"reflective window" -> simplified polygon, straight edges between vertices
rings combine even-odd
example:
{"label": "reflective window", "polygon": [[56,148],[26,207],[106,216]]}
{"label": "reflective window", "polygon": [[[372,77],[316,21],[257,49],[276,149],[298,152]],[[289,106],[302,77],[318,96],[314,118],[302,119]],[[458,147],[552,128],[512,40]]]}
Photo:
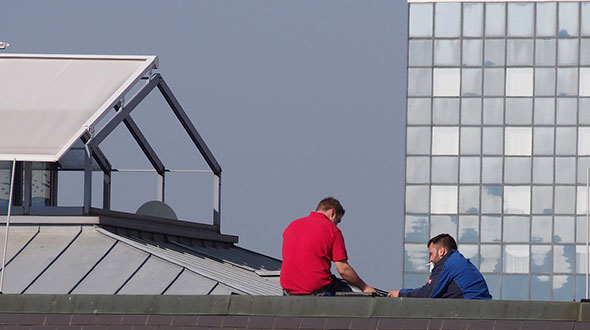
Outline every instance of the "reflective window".
{"label": "reflective window", "polygon": [[479,249],[478,245],[470,244],[460,244],[459,247],[461,254],[472,263],[475,267],[479,267]]}
{"label": "reflective window", "polygon": [[458,179],[458,157],[432,157],[432,183],[457,183]]}
{"label": "reflective window", "polygon": [[573,301],[573,295],[574,281],[573,276],[567,275],[554,275],[553,280],[553,300],[560,301]]}
{"label": "reflective window", "polygon": [[507,44],[507,65],[515,66],[516,65],[532,65],[534,57],[534,43],[533,39],[508,39]]}
{"label": "reflective window", "polygon": [[580,127],[578,130],[578,155],[590,155],[590,127]]}
{"label": "reflective window", "polygon": [[584,1],[581,5],[581,14],[582,18],[581,23],[581,34],[585,36],[589,36],[590,34],[590,3]]}
{"label": "reflective window", "polygon": [[577,122],[577,100],[574,98],[557,98],[557,125],[575,125]]}
{"label": "reflective window", "polygon": [[540,96],[550,96],[555,95],[555,84],[556,74],[554,68],[535,68],[535,85],[534,89],[535,91],[535,95]]}
{"label": "reflective window", "polygon": [[483,213],[502,213],[502,186],[493,186],[485,185],[487,186],[482,186],[482,190],[481,211]]}
{"label": "reflective window", "polygon": [[506,96],[532,96],[533,90],[533,68],[506,68]]}
{"label": "reflective window", "polygon": [[[456,186],[437,186],[433,185],[431,188],[431,213],[438,214],[453,214],[457,213],[457,209],[458,193]],[[431,230],[438,227],[434,227],[434,220],[431,226]]]}
{"label": "reflective window", "polygon": [[463,98],[461,101],[461,124],[467,125],[474,124],[479,125],[481,123],[482,105],[480,98]]}
{"label": "reflective window", "polygon": [[582,96],[590,96],[590,68],[580,68],[580,86],[579,95]]}
{"label": "reflective window", "polygon": [[483,3],[463,3],[463,36],[472,37],[477,37],[482,36],[483,32]]}
{"label": "reflective window", "polygon": [[480,247],[480,259],[481,257],[480,266],[480,272],[499,272],[501,264],[500,265],[501,253],[501,245],[483,245],[483,243]]}
{"label": "reflective window", "polygon": [[433,127],[432,150],[432,155],[457,155],[458,153],[459,131],[457,127]]}
{"label": "reflective window", "polygon": [[532,36],[534,28],[534,3],[508,3],[508,36]]}
{"label": "reflective window", "polygon": [[461,30],[461,3],[436,3],[435,16],[435,37],[459,37]]}
{"label": "reflective window", "polygon": [[506,124],[511,125],[515,125],[532,124],[532,98],[506,98]]}
{"label": "reflective window", "polygon": [[[504,273],[529,273],[529,245],[504,245]],[[506,297],[503,295],[504,299]]]}
{"label": "reflective window", "polygon": [[590,99],[588,98],[580,98],[579,101],[579,109],[578,120],[579,124],[590,124]]}
{"label": "reflective window", "polygon": [[502,148],[503,142],[503,131],[501,127],[483,127],[483,141],[482,146],[483,150],[483,154],[502,154],[503,152]]}
{"label": "reflective window", "polygon": [[522,184],[531,182],[531,158],[527,157],[505,157],[505,166],[504,183],[518,183]]}
{"label": "reflective window", "polygon": [[431,230],[430,237],[433,237],[439,234],[443,233],[447,233],[456,238],[457,226],[457,216],[453,215],[451,216],[431,216]]}
{"label": "reflective window", "polygon": [[574,157],[556,157],[555,162],[555,183],[564,183],[566,184],[571,183],[575,183],[575,171],[576,165]]}
{"label": "reflective window", "polygon": [[575,210],[575,204],[576,200],[575,191],[575,187],[569,186],[555,186],[555,191],[554,196],[555,200],[554,211],[557,214],[573,214]]}
{"label": "reflective window", "polygon": [[578,39],[558,39],[558,65],[578,65]]}
{"label": "reflective window", "polygon": [[531,272],[536,273],[551,273],[552,265],[553,264],[552,259],[552,249],[550,245],[531,245]]}
{"label": "reflective window", "polygon": [[538,125],[541,124],[554,124],[555,112],[555,104],[553,98],[535,98],[534,103],[534,123]]}
{"label": "reflective window", "polygon": [[574,255],[574,245],[555,245],[553,253],[554,255],[553,271],[556,273],[569,273],[573,272],[574,260],[575,256]]}
{"label": "reflective window", "polygon": [[554,139],[554,127],[534,127],[534,148],[533,153],[536,155],[553,155]]}
{"label": "reflective window", "polygon": [[407,127],[407,154],[430,154],[430,127]]}
{"label": "reflective window", "polygon": [[502,157],[483,157],[482,160],[482,183],[502,183]]}
{"label": "reflective window", "polygon": [[488,286],[488,289],[494,300],[495,299],[500,299],[501,295],[500,294],[500,275],[494,274],[481,274],[483,275]]}
{"label": "reflective window", "polygon": [[[587,190],[585,185],[583,186],[578,186],[577,189],[577,214],[586,214],[587,203]],[[581,170],[584,171],[586,170]]]}
{"label": "reflective window", "polygon": [[532,206],[534,214],[551,214],[553,209],[553,187],[549,186],[533,186],[533,193]]}
{"label": "reflective window", "polygon": [[415,216],[407,215],[405,223],[405,241],[410,242],[428,242],[429,238],[429,233],[428,216]]}
{"label": "reflective window", "polygon": [[408,96],[430,96],[431,92],[431,69],[408,69]]}
{"label": "reflective window", "polygon": [[480,165],[480,157],[461,157],[460,162],[460,183],[479,183]]}
{"label": "reflective window", "polygon": [[458,124],[459,120],[459,98],[433,98],[433,124]]}
{"label": "reflective window", "polygon": [[406,179],[407,183],[429,183],[430,179],[430,157],[413,157],[407,156]]}
{"label": "reflective window", "polygon": [[500,216],[481,216],[481,242],[492,243],[501,241],[501,231],[502,225]]}
{"label": "reflective window", "polygon": [[579,21],[578,18],[578,2],[559,2],[558,19],[558,36],[562,37],[573,36],[577,36],[578,34]]}
{"label": "reflective window", "polygon": [[509,300],[528,300],[529,296],[529,280],[527,275],[504,275],[502,279],[502,299]]}
{"label": "reflective window", "polygon": [[580,65],[590,65],[590,39],[581,39],[580,44]]}
{"label": "reflective window", "polygon": [[480,154],[481,129],[478,127],[461,127],[461,154]]}
{"label": "reflective window", "polygon": [[532,127],[505,127],[505,155],[531,155],[532,145]]}
{"label": "reflective window", "polygon": [[479,211],[479,186],[461,186],[460,188],[459,213],[477,214]]}
{"label": "reflective window", "polygon": [[427,271],[428,269],[429,258],[428,249],[422,244],[405,244],[404,249],[404,271]]}
{"label": "reflective window", "polygon": [[408,62],[409,66],[432,66],[432,40],[409,40],[409,51]]}
{"label": "reflective window", "polygon": [[431,107],[431,102],[430,98],[407,98],[407,120],[408,124],[418,124],[429,125],[430,123],[431,112],[430,105]]}
{"label": "reflective window", "polygon": [[484,69],[484,95],[489,96],[503,96],[504,92],[504,69]]}
{"label": "reflective window", "polygon": [[554,220],[554,240],[553,238],[554,243],[574,243],[574,227],[575,229],[574,217],[556,216]]}
{"label": "reflective window", "polygon": [[531,233],[531,242],[536,243],[548,243],[552,242],[552,216],[532,216]]}
{"label": "reflective window", "polygon": [[557,22],[556,13],[556,3],[551,2],[549,3],[537,3],[537,11],[536,30],[537,36],[555,36],[556,30],[556,20]]}
{"label": "reflective window", "polygon": [[533,183],[538,184],[548,184],[553,183],[553,157],[533,157]]}
{"label": "reflective window", "polygon": [[504,36],[505,32],[505,3],[486,3],[485,20],[485,36]]}
{"label": "reflective window", "polygon": [[556,155],[574,155],[576,151],[576,127],[556,127]]}
{"label": "reflective window", "polygon": [[484,98],[483,105],[484,110],[483,111],[483,123],[486,125],[498,125],[503,124],[504,118],[504,100],[501,98]]}
{"label": "reflective window", "polygon": [[462,60],[464,65],[469,66],[482,66],[482,46],[483,44],[482,40],[476,40],[470,39],[468,40],[463,40],[463,56]]}
{"label": "reflective window", "polygon": [[586,298],[586,280],[585,276],[581,276],[580,275],[576,276],[576,289],[574,301],[581,301],[581,299]]}
{"label": "reflective window", "polygon": [[410,37],[427,37],[432,36],[433,7],[432,4],[410,4],[409,25],[409,33]]}
{"label": "reflective window", "polygon": [[531,276],[531,300],[538,301],[551,301],[552,284],[551,277],[547,275],[540,275],[538,276]]}
{"label": "reflective window", "polygon": [[[458,241],[461,243],[479,243],[479,216],[460,216],[459,221],[459,237]],[[465,257],[469,258],[465,255],[463,247],[466,245],[462,245],[461,248]],[[477,254],[477,245],[475,245],[476,249],[475,250]]]}
{"label": "reflective window", "polygon": [[462,96],[477,96],[481,95],[482,69],[472,69],[464,68],[462,71]]}
{"label": "reflective window", "polygon": [[490,40],[485,40],[485,49],[484,66],[488,67],[499,66],[504,66],[504,46],[505,44],[504,39],[492,39]]}
{"label": "reflective window", "polygon": [[406,212],[411,213],[428,213],[429,209],[429,198],[428,200],[429,192],[429,186],[406,186],[406,196],[405,200],[406,204]]}
{"label": "reflective window", "polygon": [[[585,274],[586,272],[586,262],[587,264],[588,260],[586,257],[586,246],[578,245],[576,247],[576,273],[581,273]],[[584,282],[582,282],[582,285],[584,285]]]}
{"label": "reflective window", "polygon": [[434,45],[434,65],[460,66],[460,40],[435,40]]}
{"label": "reflective window", "polygon": [[515,216],[504,216],[503,239],[504,242],[529,242],[530,217]]}
{"label": "reflective window", "polygon": [[576,96],[578,92],[578,68],[557,68],[557,95],[564,96]]}
{"label": "reflective window", "polygon": [[504,186],[504,213],[511,214],[530,214],[530,186]]}
{"label": "reflective window", "polygon": [[404,287],[411,288],[418,288],[423,286],[427,281],[429,277],[429,273],[409,274],[405,273],[404,276]]}
{"label": "reflective window", "polygon": [[587,181],[587,171],[590,167],[590,158],[588,157],[579,157],[578,160],[578,176],[577,183],[580,183],[586,185]]}
{"label": "reflective window", "polygon": [[434,69],[434,87],[433,96],[459,96],[460,86],[460,69]]}
{"label": "reflective window", "polygon": [[555,39],[536,39],[536,44],[535,65],[548,65],[553,66],[555,65],[556,53],[555,51],[556,43]]}

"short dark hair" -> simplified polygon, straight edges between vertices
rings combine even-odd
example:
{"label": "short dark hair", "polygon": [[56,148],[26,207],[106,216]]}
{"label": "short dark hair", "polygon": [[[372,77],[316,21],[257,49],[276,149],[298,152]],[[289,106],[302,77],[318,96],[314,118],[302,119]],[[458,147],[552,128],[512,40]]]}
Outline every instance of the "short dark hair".
{"label": "short dark hair", "polygon": [[444,247],[449,251],[454,250],[458,250],[457,244],[453,237],[448,234],[444,233],[436,236],[430,239],[426,247],[430,247],[431,244],[438,245]]}
{"label": "short dark hair", "polygon": [[331,209],[334,209],[336,214],[337,215],[341,217],[345,214],[345,211],[341,204],[336,198],[332,197],[326,197],[320,201],[317,207],[316,206],[316,211],[327,211]]}

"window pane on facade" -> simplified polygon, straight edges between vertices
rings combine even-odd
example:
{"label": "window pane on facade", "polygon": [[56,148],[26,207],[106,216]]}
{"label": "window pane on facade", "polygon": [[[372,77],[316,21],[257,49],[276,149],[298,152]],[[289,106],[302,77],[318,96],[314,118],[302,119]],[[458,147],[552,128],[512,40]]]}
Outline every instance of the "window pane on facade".
{"label": "window pane on facade", "polygon": [[531,245],[531,272],[536,273],[551,273],[552,265],[552,249],[550,245]]}
{"label": "window pane on facade", "polygon": [[435,37],[459,37],[461,32],[461,3],[436,3],[435,16]]}
{"label": "window pane on facade", "polygon": [[573,301],[573,276],[565,275],[554,275],[553,282],[553,300],[562,301]]}
{"label": "window pane on facade", "polygon": [[552,155],[554,151],[554,127],[534,127],[534,147],[533,154],[538,155]]}
{"label": "window pane on facade", "polygon": [[463,58],[462,56],[463,65],[468,66],[482,66],[482,48],[483,44],[482,40],[466,39],[468,40],[463,40]]}
{"label": "window pane on facade", "polygon": [[407,157],[406,168],[406,179],[407,183],[429,183],[430,179],[430,157]]}
{"label": "window pane on facade", "polygon": [[410,4],[409,23],[409,37],[427,37],[432,36],[433,8],[433,4]]}
{"label": "window pane on facade", "polygon": [[484,98],[483,105],[483,121],[484,125],[499,125],[503,124],[504,120],[504,100],[501,98]]}
{"label": "window pane on facade", "polygon": [[470,69],[466,68],[462,70],[462,96],[481,96],[482,73],[482,69]]}
{"label": "window pane on facade", "polygon": [[576,159],[573,157],[555,157],[555,182],[563,184],[571,184],[575,183],[575,173]]}
{"label": "window pane on facade", "polygon": [[491,214],[496,213],[498,214],[502,212],[502,186],[492,186],[486,185],[482,186],[481,207],[482,211],[480,212]]}
{"label": "window pane on facade", "polygon": [[[588,261],[586,257],[586,246],[584,245],[577,245],[576,248],[576,273],[580,273],[585,274],[586,272],[586,264]],[[584,285],[584,282],[582,282],[582,285]],[[584,223],[584,227],[585,229],[585,225]]]}
{"label": "window pane on facade", "polygon": [[483,245],[483,243],[480,247],[480,259],[481,257],[480,266],[480,272],[499,272],[501,267],[500,259],[501,259],[501,245]]}
{"label": "window pane on facade", "polygon": [[529,273],[529,245],[505,245],[503,254],[504,260],[503,264],[505,273]]}
{"label": "window pane on facade", "polygon": [[584,38],[580,40],[580,65],[590,65],[590,39]]}
{"label": "window pane on facade", "polygon": [[502,220],[500,216],[481,216],[481,242],[494,243],[501,242],[501,236]]}
{"label": "window pane on facade", "polygon": [[532,36],[534,29],[534,3],[508,3],[508,36],[515,37]]}
{"label": "window pane on facade", "polygon": [[532,98],[506,98],[506,125],[530,125],[532,122],[532,109],[533,105]]}
{"label": "window pane on facade", "polygon": [[451,124],[455,125],[459,123],[459,112],[460,102],[458,98],[433,98],[433,124],[439,125],[440,124]]}
{"label": "window pane on facade", "polygon": [[533,184],[549,184],[553,183],[553,167],[554,169],[553,163],[554,161],[552,157],[533,157]]}
{"label": "window pane on facade", "polygon": [[480,190],[479,186],[461,186],[459,192],[460,197],[459,204],[459,213],[476,214],[479,212],[479,190]]}
{"label": "window pane on facade", "polygon": [[556,39],[536,39],[536,44],[535,65],[551,66],[555,66],[556,56]]}
{"label": "window pane on facade", "polygon": [[458,157],[432,157],[432,183],[457,183],[458,179]]}
{"label": "window pane on facade", "polygon": [[506,71],[506,96],[532,96],[533,92],[533,68],[507,68]]}
{"label": "window pane on facade", "polygon": [[453,215],[451,216],[436,216],[432,215],[430,238],[443,233],[447,233],[456,238],[457,230],[457,216]]}
{"label": "window pane on facade", "polygon": [[503,140],[503,129],[500,127],[483,127],[483,139],[482,150],[483,154],[489,155],[496,154],[502,154],[503,148],[502,150]]}
{"label": "window pane on facade", "polygon": [[465,258],[469,260],[474,266],[479,268],[479,249],[478,245],[470,244],[459,244],[459,249]]}
{"label": "window pane on facade", "polygon": [[486,9],[485,14],[485,35],[491,37],[500,37],[505,35],[505,3],[489,3],[489,2],[485,4]]}
{"label": "window pane on facade", "polygon": [[504,66],[504,49],[505,43],[504,39],[485,39],[485,49],[484,66],[489,67],[500,66]]}
{"label": "window pane on facade", "polygon": [[578,131],[578,155],[590,155],[590,127],[580,127]]}
{"label": "window pane on facade", "polygon": [[475,155],[480,154],[480,143],[476,143],[481,140],[481,129],[478,127],[461,127],[461,154],[468,154]]}
{"label": "window pane on facade", "polygon": [[460,183],[480,183],[480,157],[460,157]]}
{"label": "window pane on facade", "polygon": [[576,151],[575,149],[576,141],[576,127],[556,127],[556,155],[574,155]]}
{"label": "window pane on facade", "polygon": [[532,216],[531,233],[531,242],[536,243],[552,243],[552,216]]}
{"label": "window pane on facade", "polygon": [[534,103],[534,122],[536,125],[549,124],[549,125],[554,124],[555,120],[555,103],[553,98],[535,98]]}
{"label": "window pane on facade", "polygon": [[435,40],[434,45],[434,65],[451,66],[460,66],[460,57],[461,53],[459,40],[450,40],[445,39],[441,40]]}
{"label": "window pane on facade", "polygon": [[432,66],[432,40],[409,40],[409,52],[408,61],[409,66]]}
{"label": "window pane on facade", "polygon": [[408,96],[430,96],[431,92],[431,69],[408,69]]}
{"label": "window pane on facade", "polygon": [[493,183],[497,184],[502,182],[502,157],[482,157],[482,183]]}
{"label": "window pane on facade", "polygon": [[[457,214],[458,190],[456,186],[437,186],[433,185],[431,188],[431,213],[436,214]],[[431,226],[431,230],[434,228],[434,222]]]}
{"label": "window pane on facade", "polygon": [[558,65],[578,65],[578,39],[558,39]]}
{"label": "window pane on facade", "polygon": [[562,96],[576,96],[578,92],[578,68],[557,68],[557,95]]}
{"label": "window pane on facade", "polygon": [[551,2],[547,3],[537,3],[536,6],[537,13],[536,28],[536,32],[537,36],[555,36],[556,32],[556,26],[557,20],[556,7],[557,7],[555,2]]}
{"label": "window pane on facade", "polygon": [[428,216],[409,216],[411,215],[405,217],[405,238],[406,242],[428,242],[429,238],[429,231]]}
{"label": "window pane on facade", "polygon": [[577,99],[573,98],[557,98],[557,125],[575,125],[577,122]]}
{"label": "window pane on facade", "polygon": [[459,96],[460,88],[460,69],[434,69],[433,75],[434,79],[433,95],[436,96]]}
{"label": "window pane on facade", "polygon": [[503,239],[504,242],[511,242],[513,243],[528,242],[529,240],[530,217],[514,216],[504,216]]}
{"label": "window pane on facade", "polygon": [[420,271],[427,271],[428,267],[429,258],[428,249],[425,248],[424,244],[405,244],[404,249],[404,270],[413,272]]}
{"label": "window pane on facade", "polygon": [[411,288],[419,288],[421,287],[428,281],[429,275],[428,273],[417,274],[415,273],[410,273],[408,274],[404,274],[404,287]]}
{"label": "window pane on facade", "polygon": [[459,131],[457,127],[433,127],[432,150],[432,155],[458,155],[459,139]]}
{"label": "window pane on facade", "polygon": [[505,176],[504,182],[512,184],[527,184],[531,182],[531,158],[527,157],[505,157],[504,178]]}
{"label": "window pane on facade", "polygon": [[534,43],[533,39],[508,39],[507,44],[507,65],[512,66],[522,66],[524,65],[529,66],[533,64],[534,56]]}
{"label": "window pane on facade", "polygon": [[578,176],[577,183],[586,185],[587,180],[587,171],[589,167],[590,169],[590,157],[579,157],[578,160]]}
{"label": "window pane on facade", "polygon": [[553,239],[554,243],[574,243],[574,235],[575,221],[574,217],[560,216],[556,216],[554,219],[555,226],[554,227],[554,235]]}
{"label": "window pane on facade", "polygon": [[461,124],[466,125],[477,125],[481,124],[482,108],[482,103],[480,98],[463,98],[461,101]]}
{"label": "window pane on facade", "polygon": [[553,250],[554,260],[553,269],[554,273],[571,273],[574,268],[574,258],[575,260],[574,251],[574,245],[555,245]]}
{"label": "window pane on facade", "polygon": [[504,214],[530,214],[530,186],[504,186]]}
{"label": "window pane on facade", "polygon": [[[459,216],[459,226],[458,243],[479,243],[479,216]],[[478,250],[478,246],[475,244],[476,251]],[[476,199],[480,193],[477,192]],[[465,253],[463,253],[466,258]],[[463,248],[463,245],[460,247]],[[464,251],[463,249],[460,250]]]}
{"label": "window pane on facade", "polygon": [[427,214],[429,211],[429,186],[406,186],[406,212],[413,213],[420,213]]}
{"label": "window pane on facade", "polygon": [[536,96],[551,96],[555,95],[555,85],[556,73],[554,68],[535,68],[535,84],[534,91]]}
{"label": "window pane on facade", "polygon": [[483,35],[483,3],[463,3],[463,36],[470,37],[478,37]]}
{"label": "window pane on facade", "polygon": [[429,125],[431,122],[431,98],[409,98],[407,101],[407,123],[413,125],[419,124],[424,125]]}
{"label": "window pane on facade", "polygon": [[532,202],[533,214],[551,214],[553,210],[553,187],[549,186],[533,186],[533,197]]}
{"label": "window pane on facade", "polygon": [[558,36],[562,37],[573,36],[577,36],[578,34],[579,23],[578,16],[578,2],[559,2],[558,19]]}
{"label": "window pane on facade", "polygon": [[580,86],[579,95],[582,96],[590,96],[590,68],[580,68]]}
{"label": "window pane on facade", "polygon": [[529,127],[505,127],[505,155],[531,155],[532,139],[532,129]]}
{"label": "window pane on facade", "polygon": [[547,275],[541,275],[537,276],[531,276],[531,300],[540,301],[550,301],[552,293],[552,284],[551,277]]}
{"label": "window pane on facade", "polygon": [[484,69],[484,95],[489,96],[502,96],[504,93],[504,69]]}
{"label": "window pane on facade", "polygon": [[430,154],[430,131],[431,131],[430,127],[407,127],[407,153],[411,155],[412,154]]}
{"label": "window pane on facade", "polygon": [[575,187],[571,186],[555,186],[555,192],[554,196],[555,200],[554,212],[557,214],[574,214],[575,210],[575,204],[576,200]]}
{"label": "window pane on facade", "polygon": [[[588,201],[587,200],[587,190],[585,185],[583,186],[578,186],[577,189],[577,203],[576,201],[577,214],[586,214],[587,210]],[[585,233],[584,236],[585,238]]]}

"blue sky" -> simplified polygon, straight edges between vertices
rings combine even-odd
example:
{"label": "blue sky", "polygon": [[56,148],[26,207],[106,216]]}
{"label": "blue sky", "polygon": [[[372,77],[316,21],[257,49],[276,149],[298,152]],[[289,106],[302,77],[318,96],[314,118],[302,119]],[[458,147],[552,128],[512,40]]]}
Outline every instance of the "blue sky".
{"label": "blue sky", "polygon": [[[403,207],[407,4],[400,0],[328,0],[274,1],[268,0],[152,1],[5,1],[0,12],[0,40],[12,44],[4,53],[138,54],[160,56],[159,69],[223,168],[222,205],[222,232],[240,236],[240,246],[280,258],[282,231],[292,220],[307,215],[322,197],[333,195],[341,200],[347,212],[341,224],[351,263],[367,283],[383,289],[393,289],[401,285]],[[158,93],[152,93],[132,115],[169,169],[205,169],[205,165]],[[167,184],[167,201],[183,219],[211,223],[212,179],[209,174],[170,174]],[[144,202],[156,198],[156,178],[149,174],[117,173],[114,177],[113,208],[133,212]],[[149,164],[125,128],[121,126],[102,146],[115,168],[149,168]],[[60,178],[60,204],[79,204],[82,189],[74,174]]]}

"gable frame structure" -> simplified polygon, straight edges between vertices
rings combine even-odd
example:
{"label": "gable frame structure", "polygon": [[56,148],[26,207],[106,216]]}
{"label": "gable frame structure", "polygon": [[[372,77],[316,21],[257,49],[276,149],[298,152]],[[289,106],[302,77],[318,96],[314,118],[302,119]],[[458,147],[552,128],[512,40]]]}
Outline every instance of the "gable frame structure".
{"label": "gable frame structure", "polygon": [[[0,54],[0,69],[8,74],[3,86],[0,79],[0,87],[11,87],[7,83],[25,88],[35,76],[23,64],[32,64],[44,74],[42,62],[47,60],[52,71],[40,79],[42,83],[34,82],[42,89],[22,92],[21,98],[13,97],[7,106],[0,105],[0,114],[4,113],[13,116],[13,124],[17,119],[27,118],[36,111],[34,101],[43,101],[53,112],[52,105],[61,105],[67,101],[67,91],[58,91],[57,96],[50,93],[61,85],[70,85],[75,90],[76,78],[81,77],[84,83],[91,81],[83,75],[97,74],[117,88],[109,93],[102,91],[106,99],[102,99],[82,110],[88,115],[82,125],[54,144],[42,152],[27,152],[27,146],[10,150],[9,146],[0,144],[0,160],[13,161],[18,162],[18,167],[25,167],[25,183],[30,180],[31,162],[44,162],[57,163],[64,154],[73,147],[76,141],[82,141],[84,148],[84,193],[82,214],[89,215],[92,211],[91,199],[92,183],[92,171],[97,165],[104,174],[103,191],[103,209],[110,210],[110,189],[111,174],[114,170],[99,145],[117,126],[123,122],[159,176],[158,199],[164,202],[165,173],[168,171],[131,116],[131,113],[156,86],[214,174],[214,202],[213,223],[220,232],[220,205],[221,167],[190,120],[188,116],[160,74],[151,72],[158,67],[158,58],[154,56],[69,55]],[[64,207],[54,207],[30,208],[30,191],[21,192],[25,201],[20,214],[55,215],[79,214],[79,211]],[[137,86],[142,81],[147,81],[127,103],[126,98],[133,87]],[[109,70],[119,79],[108,77],[107,73],[97,71],[108,67],[110,65],[115,66]],[[112,108],[117,112],[109,119],[106,115]],[[95,130],[99,123],[104,125],[96,132]],[[69,113],[73,113],[78,110],[73,106]],[[90,72],[86,73],[83,68],[89,68]],[[126,69],[127,75],[121,73]],[[66,80],[65,84],[59,79]],[[24,114],[18,113],[23,109]]]}

